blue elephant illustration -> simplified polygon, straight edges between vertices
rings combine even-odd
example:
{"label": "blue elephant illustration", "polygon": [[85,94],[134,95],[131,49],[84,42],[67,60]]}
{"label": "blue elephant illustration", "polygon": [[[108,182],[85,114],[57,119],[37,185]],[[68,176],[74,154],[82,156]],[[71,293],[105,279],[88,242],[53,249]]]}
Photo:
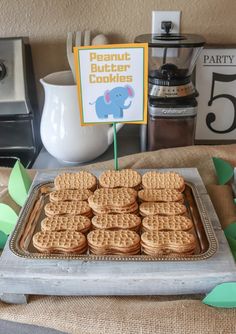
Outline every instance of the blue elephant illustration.
{"label": "blue elephant illustration", "polygon": [[108,115],[113,115],[114,118],[123,118],[123,110],[124,110],[128,109],[131,105],[131,100],[128,105],[125,105],[125,102],[128,97],[133,98],[134,96],[134,92],[133,88],[129,85],[125,85],[127,86],[114,88],[111,90],[106,90],[104,94],[104,95],[98,97],[94,103],[89,103],[91,104],[95,104],[95,108],[97,116],[100,119],[104,119],[108,118]]}

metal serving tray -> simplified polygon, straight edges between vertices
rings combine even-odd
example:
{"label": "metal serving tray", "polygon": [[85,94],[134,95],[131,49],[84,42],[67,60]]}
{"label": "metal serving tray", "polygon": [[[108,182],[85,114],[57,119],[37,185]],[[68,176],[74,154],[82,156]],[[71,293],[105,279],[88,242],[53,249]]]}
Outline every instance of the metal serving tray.
{"label": "metal serving tray", "polygon": [[87,261],[189,261],[204,260],[212,256],[217,251],[217,242],[214,231],[205,208],[199,195],[197,189],[193,183],[186,182],[186,187],[184,192],[185,202],[187,209],[187,213],[192,220],[194,226],[190,232],[194,234],[196,238],[197,244],[194,254],[190,255],[164,255],[152,256],[144,254],[132,255],[98,255],[90,254],[89,251],[85,254],[53,254],[41,253],[33,247],[32,239],[33,235],[40,230],[40,223],[45,216],[44,211],[44,206],[49,200],[49,194],[53,189],[53,181],[41,183],[33,188],[28,198],[27,202],[22,211],[17,225],[10,240],[10,248],[12,252],[21,257],[35,259],[75,259]]}

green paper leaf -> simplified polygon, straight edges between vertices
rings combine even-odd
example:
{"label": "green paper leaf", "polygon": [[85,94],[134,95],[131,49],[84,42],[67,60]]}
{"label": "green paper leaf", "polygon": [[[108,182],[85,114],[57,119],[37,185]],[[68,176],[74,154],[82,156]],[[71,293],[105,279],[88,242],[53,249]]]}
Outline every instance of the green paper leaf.
{"label": "green paper leaf", "polygon": [[14,228],[17,221],[18,217],[14,210],[7,205],[2,203],[0,203],[0,231],[8,235],[11,233]]}
{"label": "green paper leaf", "polygon": [[224,229],[224,232],[226,236],[227,237],[231,237],[235,239],[236,241],[236,222],[234,222],[230,224]]}
{"label": "green paper leaf", "polygon": [[231,223],[233,224],[228,225],[224,230],[225,235],[229,244],[231,250],[235,260],[236,260],[236,223]]}
{"label": "green paper leaf", "polygon": [[0,231],[0,249],[3,249],[6,243],[8,237],[9,236],[4,233]]}
{"label": "green paper leaf", "polygon": [[22,164],[18,161],[17,161],[14,166],[13,168],[9,179],[8,188],[9,193],[12,198],[18,205],[23,206],[26,200],[28,193],[30,187],[32,182],[30,178]]}
{"label": "green paper leaf", "polygon": [[217,286],[203,299],[203,303],[211,306],[223,308],[235,308],[236,306],[236,282],[229,282],[225,283],[222,283]]}
{"label": "green paper leaf", "polygon": [[233,177],[234,173],[234,168],[227,162],[220,158],[214,157],[213,158],[212,157],[213,161],[215,167],[216,173],[218,180],[219,185],[223,185],[225,184]]}
{"label": "green paper leaf", "polygon": [[235,245],[236,247],[235,243],[236,245],[235,239],[233,239],[229,237],[227,237],[227,240],[233,256],[235,261],[236,261],[236,251],[235,247],[236,249]]}

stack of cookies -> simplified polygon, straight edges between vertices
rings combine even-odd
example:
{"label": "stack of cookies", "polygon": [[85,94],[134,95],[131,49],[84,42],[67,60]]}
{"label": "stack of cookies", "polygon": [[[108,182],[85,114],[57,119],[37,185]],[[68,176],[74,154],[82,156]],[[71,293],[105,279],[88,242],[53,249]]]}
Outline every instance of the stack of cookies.
{"label": "stack of cookies", "polygon": [[100,188],[95,191],[93,195],[89,197],[88,202],[94,213],[95,214],[118,213],[133,213],[138,211],[137,193],[134,189],[128,188],[114,188],[116,189],[108,188]]}
{"label": "stack of cookies", "polygon": [[175,215],[181,215],[186,213],[186,208],[183,203],[184,199],[182,192],[184,191],[185,187],[185,183],[183,178],[179,174],[171,172],[163,173],[152,171],[144,174],[142,178],[142,182],[143,190],[139,191],[138,195],[140,199],[143,203],[141,204],[139,209],[142,216],[155,215],[168,215],[166,216]]}
{"label": "stack of cookies", "polygon": [[87,249],[87,241],[85,235],[79,232],[72,230],[68,230],[59,232],[53,231],[45,231],[37,232],[33,237],[33,244],[36,249],[43,253],[72,253],[80,254],[84,253]]}
{"label": "stack of cookies", "polygon": [[193,228],[193,224],[191,220],[187,215],[187,210],[184,204],[184,197],[183,192],[185,188],[185,183],[183,177],[176,173],[171,172],[165,173],[152,171],[144,174],[142,178],[142,183],[143,189],[138,192],[138,196],[141,203],[139,208],[140,212],[140,215],[144,217],[142,221],[142,231],[144,232],[141,236],[141,242],[142,250],[145,254],[152,255],[158,255],[174,253],[175,254],[192,254],[196,247],[196,241],[194,235],[189,231]]}
{"label": "stack of cookies", "polygon": [[134,214],[99,214],[101,215],[97,215],[92,218],[92,225],[94,229],[116,230],[130,230],[138,232],[140,228],[141,224],[141,219],[138,215]]}
{"label": "stack of cookies", "polygon": [[193,225],[192,221],[189,217],[180,215],[168,216],[154,215],[156,216],[148,216],[143,218],[142,223],[142,227],[143,231],[188,231],[192,229]]}
{"label": "stack of cookies", "polygon": [[50,253],[72,253],[83,254],[87,249],[87,240],[85,234],[90,230],[91,224],[92,211],[88,203],[89,197],[93,195],[93,190],[95,190],[97,186],[97,180],[95,176],[85,171],[83,171],[76,173],[64,173],[57,176],[54,181],[55,190],[49,194],[49,198],[50,202],[45,205],[45,215],[47,216],[41,223],[41,231],[35,234],[33,238],[33,246],[41,252]]}
{"label": "stack of cookies", "polygon": [[150,231],[144,232],[141,236],[141,242],[143,253],[154,256],[157,255],[167,255],[171,254],[186,255],[193,254],[196,247],[196,241],[194,236],[190,233],[183,231]]}
{"label": "stack of cookies", "polygon": [[56,190],[50,193],[50,203],[46,204],[45,209],[45,213],[47,217],[62,216],[62,215],[71,216],[75,216],[82,215],[88,217],[92,217],[92,212],[90,207],[88,204],[88,199],[93,193],[97,185],[97,180],[95,176],[88,172],[84,171],[81,171],[77,173],[66,173],[60,174],[55,178],[54,183]]}
{"label": "stack of cookies", "polygon": [[42,232],[43,231],[69,231],[67,230],[77,231],[83,233],[87,233],[89,230],[91,226],[91,220],[87,217],[80,215],[75,216],[57,215],[59,216],[48,217],[42,220],[41,225]]}
{"label": "stack of cookies", "polygon": [[136,232],[128,230],[123,229],[112,231],[110,230],[99,229],[92,231],[88,234],[87,238],[90,252],[97,255],[135,255],[140,253],[140,236]]}
{"label": "stack of cookies", "polygon": [[141,184],[142,179],[140,174],[138,172],[131,169],[124,169],[120,171],[109,170],[105,171],[100,175],[99,180],[99,185],[104,188],[129,188],[138,189]]}
{"label": "stack of cookies", "polygon": [[142,185],[144,189],[175,189],[181,192],[183,192],[185,188],[185,184],[184,180],[182,176],[175,172],[159,172],[152,171],[145,173],[142,177]]}
{"label": "stack of cookies", "polygon": [[45,217],[41,223],[41,231],[32,236],[34,247],[41,252],[50,253],[71,253],[82,254],[86,252],[88,247],[91,254],[102,255],[134,255],[142,253],[153,256],[176,254],[185,255],[194,253],[197,243],[193,234],[193,224],[187,213],[184,195],[185,183],[183,178],[179,174],[171,172],[163,173],[153,171],[145,173],[142,177],[138,172],[130,169],[126,169],[119,171],[110,170],[102,172],[97,183],[95,176],[85,170],[77,173],[63,173],[57,176],[54,181],[54,190],[49,195],[49,202],[45,206]]}
{"label": "stack of cookies", "polygon": [[93,191],[97,188],[97,181],[96,177],[92,174],[86,171],[79,171],[81,172],[73,173],[64,173],[60,174],[56,177],[54,181],[56,191],[57,190],[71,189],[80,190],[88,190],[86,189]]}
{"label": "stack of cookies", "polygon": [[125,169],[120,171],[115,171],[109,170],[102,173],[99,178],[99,184],[100,188],[96,190],[92,196],[90,196],[88,202],[95,215],[92,219],[92,225],[95,230],[90,232],[87,237],[90,251],[94,254],[132,255],[140,253],[140,237],[137,232],[138,232],[141,224],[141,218],[135,213],[138,213],[137,190],[140,186],[141,182],[141,175],[135,171],[129,169]]}

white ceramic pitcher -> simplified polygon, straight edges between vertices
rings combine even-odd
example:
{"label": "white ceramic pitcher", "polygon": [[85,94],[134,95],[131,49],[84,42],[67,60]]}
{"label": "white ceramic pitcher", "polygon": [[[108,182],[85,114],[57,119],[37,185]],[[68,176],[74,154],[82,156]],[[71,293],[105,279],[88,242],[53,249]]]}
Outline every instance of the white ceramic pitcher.
{"label": "white ceramic pitcher", "polygon": [[[113,127],[108,125],[84,126],[80,126],[80,116],[78,104],[77,90],[76,86],[73,82],[73,77],[71,71],[63,71],[50,74],[39,80],[45,89],[45,101],[42,116],[40,129],[42,142],[49,153],[59,160],[72,163],[80,163],[92,160],[104,153],[113,141]],[[124,125],[122,124],[117,124],[117,131]]]}

